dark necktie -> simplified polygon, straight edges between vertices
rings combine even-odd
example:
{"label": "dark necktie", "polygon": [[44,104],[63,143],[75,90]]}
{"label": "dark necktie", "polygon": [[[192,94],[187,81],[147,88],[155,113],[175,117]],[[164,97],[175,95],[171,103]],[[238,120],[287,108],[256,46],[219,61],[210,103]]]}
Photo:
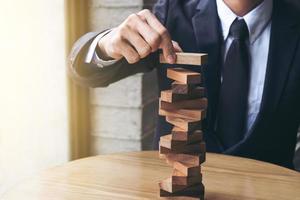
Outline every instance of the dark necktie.
{"label": "dark necktie", "polygon": [[243,139],[246,131],[247,115],[249,84],[250,77],[249,66],[249,57],[248,48],[246,42],[248,40],[249,36],[247,25],[243,19],[240,20],[236,19],[231,25],[229,33],[233,40],[226,57],[222,72],[223,78],[222,84],[220,90],[219,105],[218,112],[217,133],[225,148],[229,148]]}

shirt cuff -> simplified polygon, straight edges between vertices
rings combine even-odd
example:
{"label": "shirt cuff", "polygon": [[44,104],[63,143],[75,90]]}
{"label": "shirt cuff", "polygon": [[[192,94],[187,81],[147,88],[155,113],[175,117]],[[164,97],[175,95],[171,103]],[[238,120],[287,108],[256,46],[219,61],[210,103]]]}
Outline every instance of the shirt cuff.
{"label": "shirt cuff", "polygon": [[101,68],[103,68],[107,66],[111,65],[117,62],[117,60],[104,60],[99,57],[99,54],[98,56],[96,50],[99,40],[106,35],[111,32],[112,29],[109,29],[99,34],[92,42],[88,50],[85,60],[86,63],[92,63],[96,65]]}

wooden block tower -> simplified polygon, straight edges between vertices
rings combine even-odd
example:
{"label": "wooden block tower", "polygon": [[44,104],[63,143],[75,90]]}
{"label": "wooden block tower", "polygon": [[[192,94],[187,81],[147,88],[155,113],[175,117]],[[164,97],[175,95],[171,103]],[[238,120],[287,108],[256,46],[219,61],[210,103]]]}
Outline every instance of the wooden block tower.
{"label": "wooden block tower", "polygon": [[[199,86],[202,81],[201,73],[196,72],[182,68],[168,68],[166,76],[174,81],[170,90],[162,91],[160,99],[159,115],[166,117],[166,121],[174,126],[171,133],[160,138],[159,149],[159,154],[160,158],[165,159],[167,163],[173,167],[173,171],[170,177],[159,182],[160,192],[160,197],[180,197],[184,199],[204,199],[204,186],[202,182],[201,164],[205,161],[206,149],[205,143],[203,140],[203,134],[201,125],[201,121],[205,118],[208,103],[205,97],[205,89]],[[177,53],[177,59],[176,64],[190,65],[194,65],[199,67],[207,62],[207,54],[181,53]],[[160,63],[166,63],[162,54],[160,58]]]}

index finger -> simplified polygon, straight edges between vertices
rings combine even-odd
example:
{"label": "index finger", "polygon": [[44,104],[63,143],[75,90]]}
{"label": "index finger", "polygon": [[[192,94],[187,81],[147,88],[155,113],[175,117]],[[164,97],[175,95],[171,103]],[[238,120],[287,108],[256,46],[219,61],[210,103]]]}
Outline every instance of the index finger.
{"label": "index finger", "polygon": [[157,31],[160,36],[162,40],[161,41],[160,47],[163,51],[163,54],[165,58],[169,63],[174,64],[176,60],[176,56],[175,52],[170,35],[169,35],[168,31],[160,22],[156,17],[154,14],[153,14],[148,10],[144,10],[137,14],[140,16],[145,19],[150,26],[155,30]]}

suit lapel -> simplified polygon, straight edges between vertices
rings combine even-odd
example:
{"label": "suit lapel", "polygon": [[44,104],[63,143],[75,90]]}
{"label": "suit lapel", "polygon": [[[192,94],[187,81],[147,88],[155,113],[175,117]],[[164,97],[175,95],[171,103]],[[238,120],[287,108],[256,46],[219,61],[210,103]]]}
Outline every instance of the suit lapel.
{"label": "suit lapel", "polygon": [[208,127],[211,131],[213,129],[216,116],[217,103],[219,91],[220,83],[220,74],[221,58],[220,53],[222,42],[221,38],[221,34],[219,20],[217,13],[216,3],[215,0],[200,0],[197,6],[197,10],[195,14],[192,19],[193,27],[198,48],[200,52],[204,52],[208,53],[209,57],[208,62],[208,66],[204,66],[203,71],[205,80],[204,83],[207,90],[207,94],[209,99],[208,118]]}
{"label": "suit lapel", "polygon": [[296,23],[295,18],[289,15],[288,9],[284,9],[284,7],[278,4],[274,6],[272,22],[271,36],[270,41],[270,46],[268,62],[267,70],[266,74],[264,90],[260,112],[254,125],[252,130],[254,129],[257,122],[268,116],[272,116],[278,104],[284,88],[292,63],[295,53],[296,48],[299,38],[299,31],[295,27]]}

